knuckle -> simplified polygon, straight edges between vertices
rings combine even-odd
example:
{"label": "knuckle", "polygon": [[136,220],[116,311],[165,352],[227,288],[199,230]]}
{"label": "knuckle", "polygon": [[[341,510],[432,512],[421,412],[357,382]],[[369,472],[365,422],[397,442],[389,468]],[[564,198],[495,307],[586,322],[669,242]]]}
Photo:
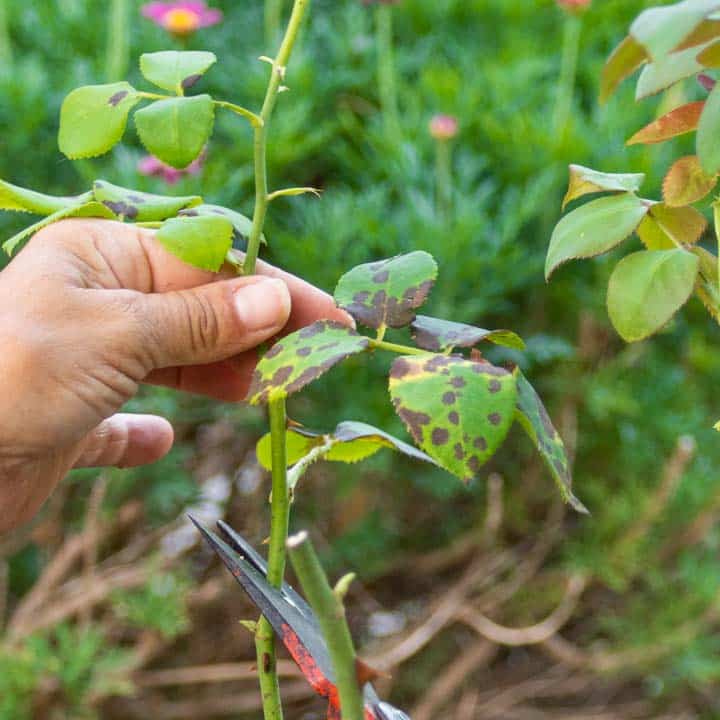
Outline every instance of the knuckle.
{"label": "knuckle", "polygon": [[194,354],[199,353],[206,349],[215,347],[219,344],[221,337],[221,326],[216,312],[209,298],[203,294],[195,293],[180,293],[186,325],[189,350]]}

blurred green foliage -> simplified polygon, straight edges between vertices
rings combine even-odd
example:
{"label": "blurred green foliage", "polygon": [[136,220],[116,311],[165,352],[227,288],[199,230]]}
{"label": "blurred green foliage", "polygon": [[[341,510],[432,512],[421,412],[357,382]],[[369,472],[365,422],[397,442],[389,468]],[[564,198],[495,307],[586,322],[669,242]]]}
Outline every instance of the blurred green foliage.
{"label": "blurred green foliage", "polygon": [[[629,83],[602,109],[595,100],[603,62],[641,8],[656,4],[639,0],[597,0],[585,18],[578,80],[571,121],[562,138],[550,129],[558,75],[562,20],[553,0],[412,0],[395,8],[399,93],[404,140],[400,146],[387,143],[378,109],[372,15],[359,0],[316,0],[271,130],[270,183],[323,188],[322,199],[291,198],[273,204],[268,223],[269,259],[327,289],[353,264],[416,249],[431,251],[442,269],[427,312],[487,327],[510,327],[527,338],[529,351],[522,356],[497,349],[493,358],[519,360],[557,419],[569,403],[579,414],[574,489],[593,514],[589,519],[570,518],[557,564],[588,572],[607,585],[612,600],[594,610],[587,637],[603,639],[616,650],[660,643],[713,606],[720,584],[716,561],[720,535],[716,526],[669,564],[663,550],[707,507],[718,503],[720,445],[711,425],[720,417],[720,331],[694,303],[654,341],[624,347],[609,327],[603,300],[612,258],[563,267],[548,287],[541,270],[550,233],[559,216],[569,161],[611,172],[647,172],[646,196],[656,198],[663,169],[688,148],[683,139],[665,146],[625,148],[624,140],[653,117],[659,103],[634,104]],[[135,167],[143,153],[132,128],[110,157],[71,163],[57,151],[58,110],[65,93],[81,84],[103,82],[109,10],[88,0],[7,0],[14,69],[0,73],[0,176],[18,184],[64,194],[82,192],[96,176],[147,191],[166,191],[162,181],[139,176]],[[443,474],[382,454],[360,468],[333,468],[334,507],[364,484],[375,500],[334,538],[326,560],[332,570],[351,568],[370,580],[408,552],[439,547],[479,521],[486,491],[482,482],[467,490]],[[198,427],[223,417],[237,430],[260,434],[256,412],[149,389],[129,409],[162,413],[176,422],[180,442],[170,458],[151,468],[111,473],[105,504],[109,512],[131,497],[143,497],[153,524],[173,520],[198,495],[191,463]],[[0,719],[31,717],[28,701],[39,677],[53,664],[71,704],[92,693],[104,663],[119,662],[113,647],[102,650],[100,637],[63,626],[0,657]],[[262,45],[262,2],[221,1],[225,22],[190,39],[189,48],[215,51],[220,62],[201,83],[208,92],[256,108],[264,89],[268,67],[255,59],[269,50]],[[292,417],[325,430],[345,419],[361,419],[402,435],[382,380],[387,357],[348,363],[289,405]],[[253,205],[250,130],[230,116],[221,116],[202,176],[185,178],[173,189],[250,213]],[[513,538],[532,535],[554,490],[547,474],[529,474],[533,449],[516,433],[488,468],[506,477],[506,533]],[[687,693],[719,681],[718,636],[703,632],[642,669],[648,694]],[[167,606],[169,587],[184,593],[188,581],[160,574],[143,590],[117,595],[114,608],[130,626],[147,626],[171,636],[188,623],[181,606]],[[436,111],[458,116],[461,130],[454,147],[453,217],[447,224],[434,212],[433,145],[426,124]],[[693,435],[699,448],[680,485],[652,527],[628,547],[622,539],[657,491],[664,465],[681,435]],[[164,31],[141,19],[133,2],[129,54],[175,47]],[[45,561],[31,544],[11,561],[11,598],[25,594]],[[333,530],[323,494],[301,488],[295,521]],[[72,478],[68,518],[80,525],[93,472]],[[0,217],[0,236],[10,235],[24,220]],[[692,100],[698,91],[689,84],[673,90]],[[136,67],[128,78],[142,86]]]}

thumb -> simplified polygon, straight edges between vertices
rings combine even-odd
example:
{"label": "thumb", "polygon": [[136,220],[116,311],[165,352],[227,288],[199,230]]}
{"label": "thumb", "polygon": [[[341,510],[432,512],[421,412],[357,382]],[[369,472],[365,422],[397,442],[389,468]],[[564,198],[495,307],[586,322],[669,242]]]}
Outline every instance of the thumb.
{"label": "thumb", "polygon": [[140,340],[151,359],[152,369],[177,366],[206,364],[224,360],[258,345],[278,333],[287,323],[291,307],[290,293],[284,281],[260,276],[250,277],[217,282],[182,291],[144,295],[140,298],[141,336]]}

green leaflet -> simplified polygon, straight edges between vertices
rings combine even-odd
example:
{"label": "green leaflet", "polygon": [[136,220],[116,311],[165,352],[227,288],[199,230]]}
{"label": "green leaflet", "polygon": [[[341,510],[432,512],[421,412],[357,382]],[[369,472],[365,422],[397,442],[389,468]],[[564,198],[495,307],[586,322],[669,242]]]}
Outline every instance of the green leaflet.
{"label": "green leaflet", "polygon": [[199,156],[211,136],[214,124],[214,104],[210,95],[199,95],[192,97],[181,97],[158,101],[135,113],[135,122],[141,141],[148,151],[164,162],[176,168],[185,168]]}
{"label": "green leaflet", "polygon": [[150,82],[163,89],[182,95],[198,81],[217,60],[216,56],[212,52],[192,51],[163,51],[143,54],[140,59],[140,68],[143,75]]}
{"label": "green leaflet", "polygon": [[568,460],[562,439],[553,424],[541,400],[532,386],[519,369],[516,369],[517,387],[517,403],[516,418],[537,448],[557,484],[563,499],[579,512],[588,514],[588,509],[571,493],[572,478]]}
{"label": "green leaflet", "polygon": [[157,232],[155,237],[165,248],[185,262],[199,268],[215,272],[220,269],[232,244],[233,226],[225,217],[179,217],[166,220]]}
{"label": "green leaflet", "polygon": [[626,239],[637,227],[649,209],[650,204],[630,192],[594,200],[574,210],[561,219],[552,235],[546,259],[545,274],[547,280],[557,267],[570,259],[594,257],[608,251]]}
{"label": "green leaflet", "polygon": [[365,326],[374,328],[387,327],[396,328],[408,325],[415,317],[415,310],[424,303],[437,277],[437,265],[431,255],[422,250],[384,260],[357,266],[341,277],[335,291],[335,299],[338,305],[349,313]]}
{"label": "green leaflet", "polygon": [[[247,242],[252,228],[252,220],[241,214],[225,207],[209,204],[202,204],[180,211],[179,215],[184,217],[199,216],[221,216],[227,218],[233,225],[234,230],[233,239],[236,242]],[[261,241],[266,244],[266,239],[264,233],[261,237]]]}
{"label": "green leaflet", "polygon": [[639,190],[645,178],[645,174],[616,174],[599,172],[579,165],[571,164],[569,168],[569,182],[568,189],[562,204],[563,209],[573,200],[588,194],[602,192],[635,192]]}
{"label": "green leaflet", "polygon": [[720,172],[720,149],[718,141],[720,134],[720,85],[716,84],[710,93],[708,97],[701,115],[697,131],[696,142],[697,153],[704,171],[710,175]]}
{"label": "green leaflet", "polygon": [[418,445],[443,467],[466,482],[471,481],[504,440],[514,419],[517,390],[514,375],[505,370],[483,362],[470,361],[458,356],[431,355],[426,357],[414,356],[402,356],[395,361],[391,370],[389,386],[394,407]]}
{"label": "green leaflet", "polygon": [[0,210],[26,212],[41,215],[48,215],[71,206],[78,206],[91,199],[90,193],[86,193],[80,196],[68,197],[49,196],[0,180]]}
{"label": "green leaflet", "polygon": [[41,229],[57,221],[68,218],[75,217],[115,219],[115,215],[105,206],[96,202],[90,202],[76,206],[64,208],[46,217],[42,220],[26,228],[10,238],[3,244],[2,248],[8,255],[12,256],[24,242]]}
{"label": "green leaflet", "polygon": [[411,325],[415,342],[420,348],[435,352],[439,352],[456,347],[472,347],[485,340],[500,345],[520,350],[525,349],[525,344],[521,338],[513,332],[508,330],[488,330],[465,324],[418,315]]}
{"label": "green leaflet", "polygon": [[68,157],[73,159],[94,157],[106,153],[121,139],[125,129],[129,112],[140,100],[136,90],[126,82],[80,87],[68,94],[62,105],[60,116],[59,145],[61,151]]}
{"label": "green leaflet", "polygon": [[645,66],[639,76],[636,88],[636,99],[640,100],[655,94],[669,87],[679,81],[692,76],[701,71],[703,67],[697,60],[697,55],[705,45],[700,47],[693,47],[661,57]]}
{"label": "green leaflet", "polygon": [[631,34],[648,52],[654,60],[661,58],[677,48],[693,31],[709,15],[720,8],[720,0],[687,0],[666,6],[650,8],[641,13],[632,24],[630,30]]}
{"label": "green leaflet", "polygon": [[107,207],[118,216],[137,222],[145,222],[162,221],[175,216],[183,209],[192,207],[202,203],[202,198],[198,196],[172,197],[139,192],[134,190],[117,186],[102,180],[96,180],[93,185],[93,197]]}
{"label": "green leaflet", "polygon": [[[326,434],[310,431],[304,428],[289,428],[286,435],[288,467],[294,465],[315,448],[327,445],[327,450],[322,453],[322,458],[328,461],[348,463],[355,463],[370,457],[383,448],[392,449],[414,459],[434,464],[434,460],[416,448],[373,426],[360,422],[347,421],[339,424],[334,431]],[[271,437],[269,433],[260,439],[256,447],[256,452],[259,462],[266,470],[270,470],[272,465],[271,450]]]}
{"label": "green leaflet", "polygon": [[674,250],[642,251],[631,254],[618,263],[609,281],[607,301],[609,315],[618,333],[628,342],[639,341],[660,330],[687,301],[694,288],[699,269],[699,260],[696,255],[681,249]]}
{"label": "green leaflet", "polygon": [[264,403],[274,397],[291,394],[298,391],[321,376],[331,368],[348,357],[366,350],[369,343],[368,338],[361,336],[355,331],[339,323],[330,321],[319,321],[280,340],[262,357],[254,372],[247,399],[253,404]]}

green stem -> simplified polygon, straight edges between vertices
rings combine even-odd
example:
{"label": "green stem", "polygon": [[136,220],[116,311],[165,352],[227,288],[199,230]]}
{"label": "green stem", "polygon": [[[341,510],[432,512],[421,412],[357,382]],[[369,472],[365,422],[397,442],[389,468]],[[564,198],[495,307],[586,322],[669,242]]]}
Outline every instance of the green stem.
{"label": "green stem", "polygon": [[263,124],[256,127],[254,133],[254,153],[256,198],[252,226],[248,241],[248,246],[243,270],[246,275],[254,274],[269,201],[267,182],[267,134],[269,122],[276,102],[281,83],[285,76],[287,65],[305,14],[310,4],[310,0],[295,0],[286,32],[277,55],[273,63],[270,80],[260,115]]}
{"label": "green stem", "polygon": [[129,62],[129,15],[128,0],[112,0],[110,9],[109,20],[107,30],[106,81],[113,82],[126,78]]}
{"label": "green stem", "polygon": [[[268,556],[268,582],[278,588],[282,585],[286,563],[286,545],[289,523],[289,496],[287,484],[286,434],[287,424],[285,397],[270,400],[269,407],[271,439],[272,467],[271,526]],[[259,620],[255,638],[257,662],[265,720],[281,720],[283,716],[276,666],[276,657],[274,633],[269,622],[264,616]]]}
{"label": "green stem", "polygon": [[364,706],[361,689],[358,682],[356,668],[356,654],[346,618],[342,597],[347,587],[347,578],[340,582],[335,591],[331,588],[311,542],[306,532],[302,532],[288,540],[288,547],[293,567],[299,579],[305,594],[317,617],[327,644],[335,675],[335,679],[340,698],[341,714],[343,720],[364,720]]}
{"label": "green stem", "polygon": [[283,0],[265,0],[264,16],[265,28],[265,39],[268,46],[274,45],[280,33],[282,18]]}
{"label": "green stem", "polygon": [[713,217],[716,236],[718,244],[718,290],[720,293],[720,203],[713,203]]}
{"label": "green stem", "polygon": [[253,127],[257,128],[263,124],[262,120],[259,116],[243,107],[230,102],[214,100],[215,106],[227,109],[243,117],[249,121]]}
{"label": "green stem", "polygon": [[12,71],[13,57],[13,52],[9,29],[9,21],[8,0],[0,0],[0,76],[5,75],[9,77]]}
{"label": "green stem", "polygon": [[386,134],[391,143],[399,145],[402,141],[402,132],[399,117],[396,69],[394,54],[392,6],[380,2],[375,9],[378,66],[377,70],[379,94]]}
{"label": "green stem", "polygon": [[451,214],[452,190],[451,146],[449,141],[441,140],[436,141],[436,186],[438,214],[445,223],[449,222]]}
{"label": "green stem", "polygon": [[382,350],[405,355],[425,355],[432,354],[430,352],[419,348],[397,344],[369,338],[369,348],[373,349]]}
{"label": "green stem", "polygon": [[562,139],[566,131],[571,110],[574,93],[578,62],[582,21],[578,15],[568,13],[565,18],[563,34],[563,44],[561,65],[556,102],[553,118],[553,128],[558,140]]}

